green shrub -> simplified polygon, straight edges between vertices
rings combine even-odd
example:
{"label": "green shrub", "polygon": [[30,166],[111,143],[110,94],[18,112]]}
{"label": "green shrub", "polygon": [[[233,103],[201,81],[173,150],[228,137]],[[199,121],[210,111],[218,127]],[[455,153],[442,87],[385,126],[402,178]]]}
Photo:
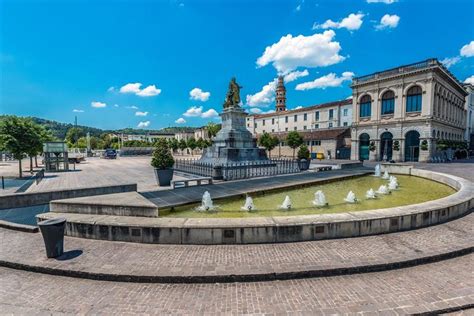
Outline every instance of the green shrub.
{"label": "green shrub", "polygon": [[420,149],[424,151],[428,150],[428,142],[427,140],[423,140],[420,145]]}
{"label": "green shrub", "polygon": [[400,149],[400,144],[398,140],[395,140],[393,143],[393,150],[395,151],[399,151]]}
{"label": "green shrub", "polygon": [[304,159],[308,160],[310,157],[310,153],[307,146],[305,145],[301,145],[299,148],[297,155],[298,159]]}
{"label": "green shrub", "polygon": [[159,169],[168,169],[173,167],[174,163],[174,159],[168,146],[168,141],[167,143],[166,139],[162,138],[157,141],[153,153],[151,164],[154,168]]}
{"label": "green shrub", "polygon": [[371,143],[370,141],[369,150],[373,152],[374,151],[376,150],[375,142],[373,140]]}

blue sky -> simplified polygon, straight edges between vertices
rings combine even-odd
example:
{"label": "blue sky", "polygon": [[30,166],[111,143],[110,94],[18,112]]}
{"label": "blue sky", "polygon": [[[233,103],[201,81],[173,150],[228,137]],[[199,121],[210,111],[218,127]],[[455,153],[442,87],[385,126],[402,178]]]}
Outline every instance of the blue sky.
{"label": "blue sky", "polygon": [[170,126],[199,126],[219,119],[214,115],[220,111],[230,78],[234,75],[243,87],[241,95],[245,108],[255,113],[273,110],[274,80],[278,74],[287,75],[288,107],[292,108],[347,98],[351,93],[350,78],[433,57],[451,62],[450,71],[463,81],[474,75],[474,1],[465,0],[433,1],[401,0],[397,1],[369,0],[216,1],[165,0],[161,1],[44,1],[0,0],[0,113],[35,116],[65,122],[73,122],[76,114],[80,124],[109,129],[140,126],[155,129]]}

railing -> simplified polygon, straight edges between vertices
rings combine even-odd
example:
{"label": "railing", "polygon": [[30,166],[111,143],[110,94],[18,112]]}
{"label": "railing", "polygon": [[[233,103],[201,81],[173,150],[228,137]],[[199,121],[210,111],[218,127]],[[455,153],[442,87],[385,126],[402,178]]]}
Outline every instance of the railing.
{"label": "railing", "polygon": [[298,161],[293,159],[275,159],[263,161],[226,163],[214,165],[201,163],[195,160],[180,159],[175,161],[174,170],[202,176],[212,177],[215,179],[221,179],[226,181],[231,180],[245,179],[257,177],[281,175],[300,172],[300,167]]}

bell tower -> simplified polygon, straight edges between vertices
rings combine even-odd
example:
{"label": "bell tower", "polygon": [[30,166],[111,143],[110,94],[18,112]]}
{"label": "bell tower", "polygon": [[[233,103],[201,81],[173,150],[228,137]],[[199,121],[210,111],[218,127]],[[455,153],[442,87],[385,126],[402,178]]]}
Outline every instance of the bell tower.
{"label": "bell tower", "polygon": [[286,111],[286,89],[284,84],[284,80],[283,76],[279,76],[278,79],[278,83],[276,89],[276,112]]}

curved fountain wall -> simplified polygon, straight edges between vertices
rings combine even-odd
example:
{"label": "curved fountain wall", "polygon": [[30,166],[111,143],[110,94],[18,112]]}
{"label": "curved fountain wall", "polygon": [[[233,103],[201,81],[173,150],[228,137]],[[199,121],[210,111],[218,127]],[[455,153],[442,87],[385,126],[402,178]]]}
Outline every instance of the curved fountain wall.
{"label": "curved fountain wall", "polygon": [[[288,242],[363,236],[409,230],[439,224],[468,214],[474,206],[474,184],[467,180],[450,175],[412,168],[400,168],[394,173],[418,176],[449,185],[458,191],[447,197],[424,203],[391,208],[332,214],[276,217],[240,218],[140,218],[115,216],[89,217],[77,214],[70,214],[65,234],[76,237],[120,241],[169,244],[239,244]],[[60,216],[60,214],[48,213],[37,216],[39,220]]]}

